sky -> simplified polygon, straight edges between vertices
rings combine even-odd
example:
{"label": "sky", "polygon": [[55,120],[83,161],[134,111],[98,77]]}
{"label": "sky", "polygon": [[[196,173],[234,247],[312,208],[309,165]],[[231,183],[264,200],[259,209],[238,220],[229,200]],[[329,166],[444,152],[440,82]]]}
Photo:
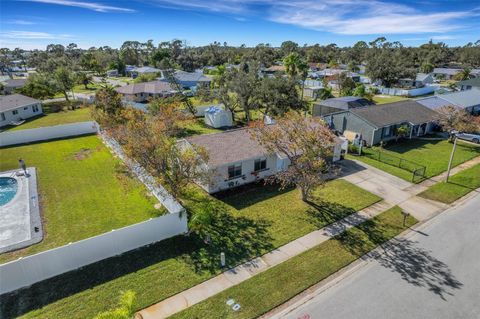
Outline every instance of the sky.
{"label": "sky", "polygon": [[0,47],[31,49],[45,49],[46,45],[53,43],[66,45],[73,42],[82,48],[105,45],[117,48],[126,40],[146,41],[152,39],[154,43],[176,39],[184,40],[191,46],[205,45],[216,41],[236,46],[243,45],[252,46],[262,43],[278,46],[284,41],[291,40],[301,44],[326,44],[335,43],[339,46],[350,46],[361,40],[368,42],[382,35],[390,41],[399,41],[408,46],[417,46],[430,40],[444,42],[450,46],[462,45],[480,40],[480,0],[265,0],[31,0],[0,0]]}

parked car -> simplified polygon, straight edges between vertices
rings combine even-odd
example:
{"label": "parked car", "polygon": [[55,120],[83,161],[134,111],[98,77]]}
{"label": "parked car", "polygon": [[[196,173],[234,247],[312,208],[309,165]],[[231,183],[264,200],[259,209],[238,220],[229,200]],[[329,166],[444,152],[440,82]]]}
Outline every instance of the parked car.
{"label": "parked car", "polygon": [[480,133],[469,133],[459,132],[453,131],[455,132],[452,132],[457,138],[468,141],[478,144],[480,143]]}

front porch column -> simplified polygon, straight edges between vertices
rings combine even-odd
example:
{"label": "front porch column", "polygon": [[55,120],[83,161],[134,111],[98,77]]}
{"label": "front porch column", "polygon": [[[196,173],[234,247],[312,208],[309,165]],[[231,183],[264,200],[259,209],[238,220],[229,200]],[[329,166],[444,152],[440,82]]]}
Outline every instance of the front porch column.
{"label": "front porch column", "polygon": [[410,132],[409,139],[413,138],[412,137],[413,131],[414,126],[412,124],[410,127]]}

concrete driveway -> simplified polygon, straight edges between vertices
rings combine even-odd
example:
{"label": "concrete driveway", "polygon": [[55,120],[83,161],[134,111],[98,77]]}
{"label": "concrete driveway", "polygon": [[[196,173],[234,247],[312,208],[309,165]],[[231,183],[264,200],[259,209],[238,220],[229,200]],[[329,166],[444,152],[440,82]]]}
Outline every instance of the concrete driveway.
{"label": "concrete driveway", "polygon": [[480,318],[480,194],[476,194],[471,199],[431,220],[418,231],[406,238],[398,240],[387,248],[386,253],[375,257],[363,267],[347,276],[334,286],[320,293],[311,294],[274,318],[306,319],[325,318],[333,319],[356,318],[382,319],[427,318],[443,319],[458,318]]}

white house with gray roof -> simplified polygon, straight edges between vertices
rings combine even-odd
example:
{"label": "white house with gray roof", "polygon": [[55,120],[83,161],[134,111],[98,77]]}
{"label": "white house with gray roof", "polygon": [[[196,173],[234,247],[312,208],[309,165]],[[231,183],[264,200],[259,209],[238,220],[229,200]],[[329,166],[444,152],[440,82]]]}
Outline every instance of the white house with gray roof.
{"label": "white house with gray roof", "polygon": [[[209,158],[204,169],[208,169],[211,173],[212,178],[209,183],[198,183],[203,189],[209,193],[213,193],[261,180],[278,172],[287,169],[290,163],[289,159],[279,154],[270,154],[254,139],[251,136],[248,129],[236,129],[223,132],[189,137],[184,142],[188,145],[195,145],[204,148],[208,154]],[[341,155],[343,140],[337,138],[336,143],[333,148],[333,161],[339,160]]]}
{"label": "white house with gray roof", "polygon": [[172,96],[178,92],[170,83],[162,81],[150,81],[152,82],[135,83],[120,87],[114,89],[123,96],[124,100],[134,102],[144,102],[148,100],[153,98],[164,97]]}
{"label": "white house with gray roof", "polygon": [[476,115],[480,114],[480,89],[474,88],[467,90],[443,94],[422,98],[417,100],[417,102],[431,109],[436,111],[441,108],[447,106],[453,106],[464,109],[471,114]]}
{"label": "white house with gray roof", "polygon": [[12,94],[10,95],[0,96],[0,127],[14,124],[26,119],[42,114],[43,112],[41,101],[19,94]]}

